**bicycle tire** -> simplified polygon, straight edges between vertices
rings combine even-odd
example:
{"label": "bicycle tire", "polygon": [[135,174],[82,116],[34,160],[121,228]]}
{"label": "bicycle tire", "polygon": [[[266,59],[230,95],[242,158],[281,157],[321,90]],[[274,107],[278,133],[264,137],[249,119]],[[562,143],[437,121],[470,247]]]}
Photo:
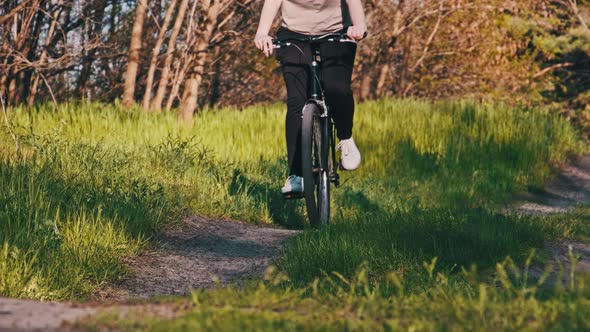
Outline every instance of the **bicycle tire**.
{"label": "bicycle tire", "polygon": [[321,109],[314,103],[307,103],[303,110],[302,129],[301,136],[302,166],[304,195],[308,217],[311,225],[315,227],[324,224],[329,224],[330,214],[330,192],[329,159],[327,119],[321,117]]}

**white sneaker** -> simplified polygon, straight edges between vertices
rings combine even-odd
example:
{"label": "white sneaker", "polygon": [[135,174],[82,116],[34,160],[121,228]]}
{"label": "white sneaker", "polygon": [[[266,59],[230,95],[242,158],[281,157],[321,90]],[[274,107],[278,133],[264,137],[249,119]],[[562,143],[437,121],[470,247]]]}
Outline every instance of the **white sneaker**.
{"label": "white sneaker", "polygon": [[284,186],[282,187],[281,191],[283,195],[301,195],[303,192],[303,178],[299,176],[295,175],[290,175],[287,179]]}
{"label": "white sneaker", "polygon": [[355,144],[355,143],[352,137],[351,138],[342,140],[337,144],[336,149],[341,150],[340,163],[342,168],[346,170],[354,170],[358,168],[360,164],[361,160],[361,156],[359,151]]}

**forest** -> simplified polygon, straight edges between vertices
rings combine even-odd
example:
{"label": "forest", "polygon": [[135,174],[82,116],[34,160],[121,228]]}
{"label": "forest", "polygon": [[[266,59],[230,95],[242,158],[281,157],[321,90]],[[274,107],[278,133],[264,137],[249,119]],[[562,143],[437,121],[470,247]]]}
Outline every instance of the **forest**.
{"label": "forest", "polygon": [[[240,108],[253,104],[284,99],[285,93],[278,85],[268,83],[282,80],[275,59],[264,57],[254,46],[253,39],[262,4],[261,0],[123,0],[4,0],[0,6],[0,95],[5,105],[29,105],[77,100],[108,102],[119,100],[125,108],[136,104],[148,112],[178,110],[181,119],[190,120],[195,112],[207,107],[234,105]],[[359,101],[391,96],[441,99],[457,97],[505,102],[525,106],[542,105],[567,117],[586,130],[590,127],[590,34],[589,26],[590,1],[580,0],[432,0],[368,0],[365,4],[369,35],[358,48],[353,88]]]}

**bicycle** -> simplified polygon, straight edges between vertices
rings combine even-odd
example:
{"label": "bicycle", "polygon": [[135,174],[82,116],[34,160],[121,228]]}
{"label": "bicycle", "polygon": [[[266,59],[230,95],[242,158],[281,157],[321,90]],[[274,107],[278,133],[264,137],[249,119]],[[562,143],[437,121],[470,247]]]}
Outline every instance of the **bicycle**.
{"label": "bicycle", "polygon": [[[340,186],[339,176],[337,171],[338,167],[336,160],[335,129],[333,121],[330,115],[330,111],[326,104],[320,77],[321,65],[321,56],[318,44],[325,42],[356,42],[343,33],[332,33],[318,37],[292,38],[281,40],[277,39],[273,40],[274,47],[278,48],[292,46],[297,47],[303,55],[303,51],[293,42],[302,42],[310,44],[312,57],[310,74],[311,80],[309,98],[304,105],[302,113],[301,146],[301,158],[303,181],[303,196],[305,200],[307,213],[310,223],[313,227],[330,224],[330,182],[336,187]],[[289,198],[302,198],[298,196]]]}

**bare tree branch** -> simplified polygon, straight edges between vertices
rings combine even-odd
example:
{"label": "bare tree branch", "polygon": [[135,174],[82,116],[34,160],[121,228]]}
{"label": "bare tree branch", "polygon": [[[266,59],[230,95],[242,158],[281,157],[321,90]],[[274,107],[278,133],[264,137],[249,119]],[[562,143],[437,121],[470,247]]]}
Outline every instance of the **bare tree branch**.
{"label": "bare tree branch", "polygon": [[443,17],[443,1],[439,1],[439,15],[436,23],[424,46],[422,54],[418,60],[416,62],[412,69],[413,71],[417,69],[423,62],[427,55],[430,47],[434,38],[438,31]]}
{"label": "bare tree branch", "polygon": [[24,0],[22,3],[17,6],[10,12],[0,17],[0,25],[4,24],[7,21],[17,14],[17,13],[28,5],[31,0]]}
{"label": "bare tree branch", "polygon": [[533,75],[533,78],[537,78],[546,74],[547,73],[556,69],[570,67],[574,65],[575,64],[568,62],[564,62],[566,63],[561,63],[557,64],[547,67],[542,70],[538,72]]}

